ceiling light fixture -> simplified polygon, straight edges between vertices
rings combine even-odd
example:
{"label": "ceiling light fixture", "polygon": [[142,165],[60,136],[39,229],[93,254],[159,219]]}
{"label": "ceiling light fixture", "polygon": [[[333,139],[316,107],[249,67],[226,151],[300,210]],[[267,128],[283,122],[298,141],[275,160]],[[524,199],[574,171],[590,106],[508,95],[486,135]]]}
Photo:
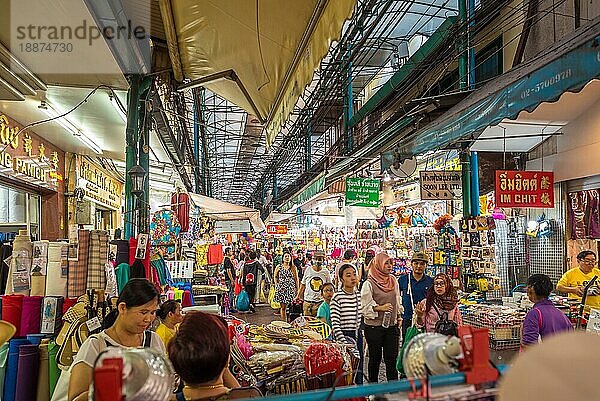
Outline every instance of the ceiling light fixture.
{"label": "ceiling light fixture", "polygon": [[81,142],[93,151],[98,154],[102,154],[103,150],[90,138],[80,129],[71,123],[65,116],[58,118],[56,118],[63,113],[59,113],[54,109],[46,102],[43,102],[39,107],[45,114],[54,119],[52,120],[79,139]]}
{"label": "ceiling light fixture", "polygon": [[109,93],[109,99],[111,104],[124,123],[127,123],[127,117],[126,113],[122,110],[118,100],[114,98],[116,97],[111,94],[113,93]]}

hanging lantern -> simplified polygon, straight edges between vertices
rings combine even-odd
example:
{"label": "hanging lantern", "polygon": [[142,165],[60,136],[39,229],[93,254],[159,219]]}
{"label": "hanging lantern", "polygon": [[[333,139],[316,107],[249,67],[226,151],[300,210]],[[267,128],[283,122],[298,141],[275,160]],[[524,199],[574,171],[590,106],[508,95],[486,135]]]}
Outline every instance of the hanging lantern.
{"label": "hanging lantern", "polygon": [[338,210],[341,211],[342,211],[342,210],[344,206],[344,201],[342,197],[340,196],[337,201]]}
{"label": "hanging lantern", "polygon": [[131,192],[134,196],[139,197],[144,191],[144,182],[146,178],[146,171],[139,165],[135,165],[130,169],[128,173],[132,183]]}

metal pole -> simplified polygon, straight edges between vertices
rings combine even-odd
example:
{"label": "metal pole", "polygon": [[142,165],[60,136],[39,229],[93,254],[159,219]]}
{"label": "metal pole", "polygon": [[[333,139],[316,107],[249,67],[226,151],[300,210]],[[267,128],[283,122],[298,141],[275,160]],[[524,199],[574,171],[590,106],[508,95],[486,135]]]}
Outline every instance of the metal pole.
{"label": "metal pole", "polygon": [[309,109],[308,114],[307,128],[306,143],[306,171],[310,171],[312,167],[312,113]]}
{"label": "metal pole", "polygon": [[474,35],[475,29],[475,0],[469,0],[469,6],[468,15],[469,17],[467,43],[468,41],[468,72],[469,78],[468,85],[471,90],[475,89],[476,78],[475,69],[475,56],[474,43],[475,39]]}
{"label": "metal pole", "polygon": [[471,196],[471,216],[480,216],[479,195],[479,175],[478,156],[478,152],[471,152],[470,157],[470,180],[471,188],[470,186]]}
{"label": "metal pole", "polygon": [[138,113],[139,121],[138,125],[141,129],[138,143],[139,149],[138,154],[139,164],[146,172],[146,177],[144,184],[143,193],[140,195],[138,205],[138,233],[149,233],[150,219],[149,201],[150,189],[150,151],[150,128],[151,122],[150,114],[152,111],[147,109],[145,100],[151,87],[153,79],[152,77],[144,77],[140,86],[140,96],[138,104],[139,109]]}
{"label": "metal pole", "polygon": [[[348,60],[347,68],[345,72],[347,74],[346,79],[346,84],[345,86],[346,90],[344,114],[344,134],[346,138],[346,149],[347,155],[351,153],[353,149],[353,143],[352,130],[349,123],[353,116],[353,103],[352,80],[352,64],[350,60]],[[350,58],[350,45],[348,45],[347,52],[347,57]]]}
{"label": "metal pole", "polygon": [[462,179],[462,190],[463,212],[463,218],[468,219],[471,215],[471,170],[469,153],[468,149],[463,149],[460,154],[462,173],[461,175]]}
{"label": "metal pole", "polygon": [[459,62],[459,90],[466,90],[468,86],[468,55],[466,47],[468,43],[467,36],[468,38],[467,10],[467,0],[458,0],[459,11],[460,25],[463,31],[463,35],[459,34],[459,55],[460,53]]}
{"label": "metal pole", "polygon": [[126,134],[126,161],[125,184],[125,195],[124,230],[124,239],[128,240],[130,237],[134,236],[134,221],[135,199],[131,192],[132,184],[129,174],[130,169],[136,164],[137,154],[137,150],[136,146],[137,142],[138,113],[139,87],[141,79],[140,75],[133,75],[129,77],[130,85],[128,93],[127,121]]}
{"label": "metal pole", "polygon": [[200,168],[198,164],[200,160],[200,142],[199,144],[200,139],[199,132],[198,115],[198,111],[196,107],[196,102],[194,102],[193,109],[194,120],[193,124],[194,140],[194,153],[196,162],[196,166],[194,166],[195,187],[195,191],[197,194],[201,194],[200,181]]}

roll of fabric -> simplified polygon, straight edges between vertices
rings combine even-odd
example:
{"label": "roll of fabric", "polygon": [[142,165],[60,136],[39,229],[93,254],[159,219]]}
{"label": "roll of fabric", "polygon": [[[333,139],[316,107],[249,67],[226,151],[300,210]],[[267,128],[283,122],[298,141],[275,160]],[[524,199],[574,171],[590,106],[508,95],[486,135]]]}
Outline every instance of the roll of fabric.
{"label": "roll of fabric", "polygon": [[36,401],[46,401],[50,400],[49,379],[49,345],[48,340],[44,340],[39,346],[39,370],[37,388],[37,392]]}
{"label": "roll of fabric", "polygon": [[40,332],[46,335],[57,335],[61,327],[63,313],[62,313],[64,298],[62,297],[50,296],[52,297],[44,297],[42,304]]}
{"label": "roll of fabric", "polygon": [[28,339],[12,339],[9,343],[9,349],[5,379],[3,396],[2,401],[15,401],[17,378],[17,373],[19,362],[19,346],[30,344]]}
{"label": "roll of fabric", "polygon": [[12,294],[17,293],[25,295],[29,295],[29,288],[15,288],[13,280],[17,266],[17,258],[19,258],[21,267],[29,272],[31,268],[32,254],[32,244],[27,230],[19,230],[19,234],[15,238],[13,245],[13,249],[11,265],[8,278],[6,294]]}
{"label": "roll of fabric", "polygon": [[58,261],[49,261],[47,269],[47,273],[45,287],[45,295],[50,296],[60,296],[67,297],[67,277],[62,275],[62,262]]}
{"label": "roll of fabric", "polygon": [[182,302],[182,307],[186,307],[193,306],[193,303],[191,293],[189,290],[185,290],[183,293]]}
{"label": "roll of fabric", "polygon": [[39,376],[40,356],[39,345],[30,344],[28,345],[21,345],[19,348],[19,355],[17,375],[16,384],[15,401],[31,401],[36,399],[37,395],[37,391],[36,384]]}
{"label": "roll of fabric", "polygon": [[64,315],[68,309],[77,303],[77,298],[64,298],[64,301],[62,309],[62,314]]}
{"label": "roll of fabric", "polygon": [[9,345],[10,344],[6,343],[0,347],[0,395],[4,395],[4,384],[7,366],[7,362],[9,350]]}
{"label": "roll of fabric", "polygon": [[41,304],[42,306],[43,296],[30,296],[28,297],[24,297],[22,304],[22,309],[20,335],[22,336],[26,336],[30,334],[39,334],[40,332]]}
{"label": "roll of fabric", "polygon": [[117,252],[115,258],[115,263],[118,267],[121,263],[125,263],[129,264],[129,254],[130,250],[129,247],[129,243],[127,240],[123,240],[119,239],[120,240],[114,240],[110,243],[117,246]]}
{"label": "roll of fabric", "polygon": [[54,392],[57,383],[61,373],[56,360],[57,354],[60,347],[53,340],[49,342],[48,351],[48,363],[49,367],[48,374],[49,389],[50,397],[51,398]]}
{"label": "roll of fabric", "polygon": [[15,326],[17,330],[15,334],[15,338],[21,336],[20,330],[24,296],[20,294],[15,294],[11,295],[4,295],[2,298],[2,316],[3,320],[7,321]]}
{"label": "roll of fabric", "polygon": [[87,281],[88,260],[90,241],[90,231],[86,230],[78,230],[78,261],[69,261],[68,280],[68,297],[77,297],[82,295],[85,293]]}
{"label": "roll of fabric", "polygon": [[104,290],[106,286],[105,273],[105,269],[104,265],[108,262],[108,252],[109,248],[108,243],[109,237],[107,232],[96,230],[91,232],[90,233],[90,243],[88,255],[87,289],[97,289]]}
{"label": "roll of fabric", "polygon": [[35,296],[45,296],[46,282],[46,277],[40,273],[33,273],[30,278],[31,284],[31,288],[30,295]]}
{"label": "roll of fabric", "polygon": [[39,345],[43,342],[46,337],[46,335],[42,334],[30,334],[26,336],[26,337],[32,345]]}

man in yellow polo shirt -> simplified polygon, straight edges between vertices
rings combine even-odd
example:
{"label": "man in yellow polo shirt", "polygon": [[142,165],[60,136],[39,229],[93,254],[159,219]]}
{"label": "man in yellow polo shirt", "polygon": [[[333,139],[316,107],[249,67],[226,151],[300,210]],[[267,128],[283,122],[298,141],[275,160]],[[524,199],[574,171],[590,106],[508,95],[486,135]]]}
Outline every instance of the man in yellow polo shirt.
{"label": "man in yellow polo shirt", "polygon": [[588,291],[586,301],[586,305],[595,308],[600,308],[600,270],[596,266],[597,258],[594,252],[587,250],[579,253],[577,257],[579,267],[571,269],[564,273],[557,285],[557,290],[568,294],[569,298],[581,300],[584,288],[594,276],[598,276],[597,280],[594,284]]}

